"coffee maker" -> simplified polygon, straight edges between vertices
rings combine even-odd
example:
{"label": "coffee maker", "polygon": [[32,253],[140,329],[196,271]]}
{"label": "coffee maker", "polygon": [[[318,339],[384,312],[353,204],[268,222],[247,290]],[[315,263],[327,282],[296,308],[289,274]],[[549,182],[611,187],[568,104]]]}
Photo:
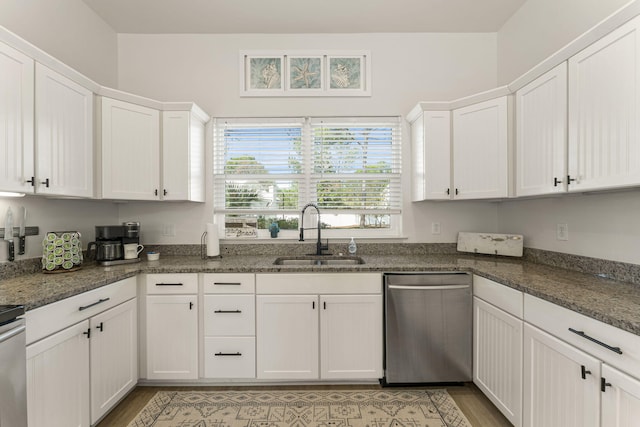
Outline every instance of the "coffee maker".
{"label": "coffee maker", "polygon": [[91,257],[91,249],[93,246],[95,253],[95,259],[99,264],[104,266],[122,264],[126,263],[139,262],[140,258],[125,259],[124,254],[124,245],[132,243],[138,245],[139,239],[140,226],[139,222],[125,222],[121,225],[95,226],[95,241],[88,244],[87,251],[87,256]]}

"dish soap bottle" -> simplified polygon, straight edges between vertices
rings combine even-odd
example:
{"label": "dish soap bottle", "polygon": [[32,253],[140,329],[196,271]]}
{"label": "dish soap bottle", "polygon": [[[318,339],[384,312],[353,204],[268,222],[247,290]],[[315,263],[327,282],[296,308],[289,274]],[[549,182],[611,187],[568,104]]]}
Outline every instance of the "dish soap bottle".
{"label": "dish soap bottle", "polygon": [[352,237],[348,246],[348,250],[351,255],[355,255],[357,250],[357,246],[353,238]]}

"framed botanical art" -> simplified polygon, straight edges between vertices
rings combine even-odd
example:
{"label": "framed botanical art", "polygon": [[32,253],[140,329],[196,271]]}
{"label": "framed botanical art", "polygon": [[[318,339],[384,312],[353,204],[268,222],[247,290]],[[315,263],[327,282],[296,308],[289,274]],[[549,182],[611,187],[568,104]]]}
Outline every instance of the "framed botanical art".
{"label": "framed botanical art", "polygon": [[371,96],[371,54],[367,51],[297,51],[240,51],[240,96],[249,97],[352,96]]}

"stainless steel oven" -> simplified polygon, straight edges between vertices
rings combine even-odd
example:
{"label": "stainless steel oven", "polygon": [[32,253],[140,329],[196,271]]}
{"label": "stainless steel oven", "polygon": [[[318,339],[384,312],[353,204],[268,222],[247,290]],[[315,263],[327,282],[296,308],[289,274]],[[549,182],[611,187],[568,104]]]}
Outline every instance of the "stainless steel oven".
{"label": "stainless steel oven", "polygon": [[26,378],[26,350],[25,323],[24,319],[15,317],[24,313],[24,308],[20,306],[0,306],[0,427],[27,427]]}

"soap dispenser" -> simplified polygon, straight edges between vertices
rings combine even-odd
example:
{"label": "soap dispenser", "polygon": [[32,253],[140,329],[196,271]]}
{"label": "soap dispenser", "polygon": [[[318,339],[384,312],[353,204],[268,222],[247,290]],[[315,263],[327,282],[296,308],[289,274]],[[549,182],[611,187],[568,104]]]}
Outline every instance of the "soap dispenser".
{"label": "soap dispenser", "polygon": [[355,242],[354,238],[351,238],[350,242],[348,246],[348,250],[351,255],[355,255],[355,254],[357,250],[357,246]]}

